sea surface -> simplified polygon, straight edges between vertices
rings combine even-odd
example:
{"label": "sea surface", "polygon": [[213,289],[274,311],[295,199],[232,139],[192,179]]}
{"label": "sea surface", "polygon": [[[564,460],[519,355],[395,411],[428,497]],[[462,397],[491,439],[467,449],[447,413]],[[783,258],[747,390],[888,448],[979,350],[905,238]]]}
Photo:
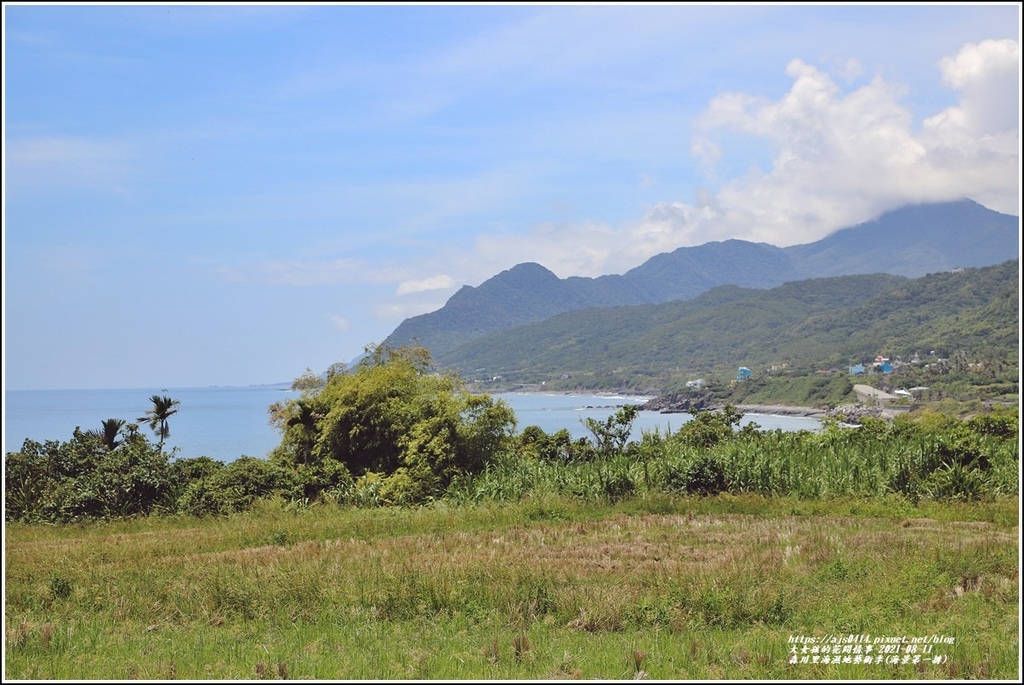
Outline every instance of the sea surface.
{"label": "sea surface", "polygon": [[[178,412],[169,419],[170,436],[164,446],[178,457],[206,456],[228,463],[243,455],[265,457],[280,441],[280,436],[268,423],[268,409],[271,404],[299,396],[284,384],[241,387],[89,390],[7,390],[4,397],[3,436],[5,453],[19,450],[25,439],[68,441],[77,426],[83,430],[100,429],[103,420],[113,418],[140,423],[140,429],[155,441],[147,426],[139,420],[151,405],[149,398],[155,394],[179,400]],[[649,398],[599,395],[500,393],[493,396],[508,402],[517,416],[517,431],[534,424],[550,434],[565,427],[574,438],[591,436],[583,423],[586,418],[604,420],[625,404],[640,404]],[[677,430],[692,417],[688,414],[665,414],[641,411],[633,424],[633,439],[639,439],[643,432],[657,429],[663,433]],[[742,423],[756,422],[762,429],[817,430],[821,422],[811,418],[747,414]]]}

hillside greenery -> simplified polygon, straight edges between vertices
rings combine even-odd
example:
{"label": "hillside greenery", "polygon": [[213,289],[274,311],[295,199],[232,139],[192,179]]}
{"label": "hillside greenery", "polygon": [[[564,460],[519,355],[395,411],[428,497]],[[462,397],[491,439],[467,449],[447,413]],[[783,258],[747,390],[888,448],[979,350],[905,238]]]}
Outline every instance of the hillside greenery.
{"label": "hillside greenery", "polygon": [[[979,398],[977,390],[989,385],[982,398],[1012,399],[1017,394],[1019,339],[1019,268],[1016,259],[997,266],[932,274],[914,280],[891,275],[849,276],[793,282],[767,291],[724,286],[688,301],[630,307],[597,308],[568,313],[480,338],[441,356],[439,361],[473,379],[499,379],[506,384],[544,384],[551,390],[611,390],[659,393],[677,391],[689,380],[701,378],[722,387],[730,385],[739,366],[751,368],[754,378],[779,377],[785,382],[765,380],[776,388],[793,387],[793,377],[815,376],[816,372],[845,373],[850,364],[871,364],[878,355],[894,360],[898,372],[883,382],[910,385],[938,385],[939,395]],[[812,393],[807,399],[840,401],[832,389],[825,395]],[[829,385],[832,381],[817,379],[798,383]],[[731,398],[742,399],[743,389]]]}

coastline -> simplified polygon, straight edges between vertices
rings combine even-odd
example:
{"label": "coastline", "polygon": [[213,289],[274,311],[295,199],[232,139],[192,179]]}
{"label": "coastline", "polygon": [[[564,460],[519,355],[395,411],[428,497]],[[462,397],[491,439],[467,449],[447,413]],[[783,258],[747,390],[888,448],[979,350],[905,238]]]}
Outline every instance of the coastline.
{"label": "coastline", "polygon": [[822,419],[828,415],[825,411],[811,407],[802,407],[786,405],[771,405],[743,404],[741,405],[735,405],[737,410],[744,414],[764,415],[787,416]]}
{"label": "coastline", "polygon": [[[613,400],[628,400],[632,403],[639,403],[641,410],[666,414],[679,413],[690,413],[685,410],[668,410],[645,407],[646,403],[659,397],[657,394],[616,391],[602,391],[558,390],[546,389],[540,386],[519,386],[512,388],[486,391],[490,394],[518,394],[544,396],[598,397]],[[826,411],[818,408],[787,405],[749,404],[733,405],[743,414],[821,419],[828,415]],[[720,410],[724,405],[716,405],[696,409],[699,411],[705,409]]]}

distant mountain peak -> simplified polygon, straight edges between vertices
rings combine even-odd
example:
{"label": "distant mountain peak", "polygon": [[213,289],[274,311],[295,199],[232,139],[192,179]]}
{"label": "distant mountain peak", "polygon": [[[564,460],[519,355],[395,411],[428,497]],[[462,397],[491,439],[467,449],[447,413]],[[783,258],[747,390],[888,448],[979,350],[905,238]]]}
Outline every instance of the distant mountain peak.
{"label": "distant mountain peak", "polygon": [[693,298],[717,286],[730,285],[766,290],[792,281],[846,275],[885,273],[913,278],[958,267],[976,267],[996,265],[1019,256],[1019,218],[990,210],[971,199],[909,205],[889,211],[873,220],[835,231],[819,241],[785,248],[737,239],[715,241],[656,255],[622,275],[560,278],[536,261],[514,265],[475,287],[463,286],[440,310],[405,320],[384,342],[395,346],[417,341],[431,349],[435,357],[478,336],[571,311],[600,306],[655,304]]}

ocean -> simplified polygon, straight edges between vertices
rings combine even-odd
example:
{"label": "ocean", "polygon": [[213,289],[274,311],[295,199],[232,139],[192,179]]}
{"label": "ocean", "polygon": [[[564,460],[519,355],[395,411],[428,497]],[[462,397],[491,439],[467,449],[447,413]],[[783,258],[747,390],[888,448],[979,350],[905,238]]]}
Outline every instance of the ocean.
{"label": "ocean", "polygon": [[[268,423],[268,409],[271,404],[299,396],[285,384],[239,387],[91,390],[9,390],[5,392],[3,427],[4,453],[19,450],[25,439],[68,441],[76,426],[84,430],[99,429],[103,420],[114,417],[140,423],[140,429],[155,442],[155,437],[139,419],[151,405],[149,398],[155,394],[179,400],[178,412],[169,419],[170,436],[164,447],[180,457],[206,456],[228,463],[244,455],[264,458],[280,441],[280,436]],[[641,403],[648,398],[598,395],[500,393],[493,396],[504,400],[512,407],[518,419],[517,431],[534,424],[550,434],[565,427],[574,438],[591,436],[582,421],[586,418],[605,419],[625,403]],[[676,430],[691,417],[687,414],[665,414],[641,411],[633,426],[633,439],[639,439],[643,431],[658,429],[663,433]],[[754,421],[764,429],[818,430],[820,421],[809,418],[749,414],[743,418],[743,424]]]}

